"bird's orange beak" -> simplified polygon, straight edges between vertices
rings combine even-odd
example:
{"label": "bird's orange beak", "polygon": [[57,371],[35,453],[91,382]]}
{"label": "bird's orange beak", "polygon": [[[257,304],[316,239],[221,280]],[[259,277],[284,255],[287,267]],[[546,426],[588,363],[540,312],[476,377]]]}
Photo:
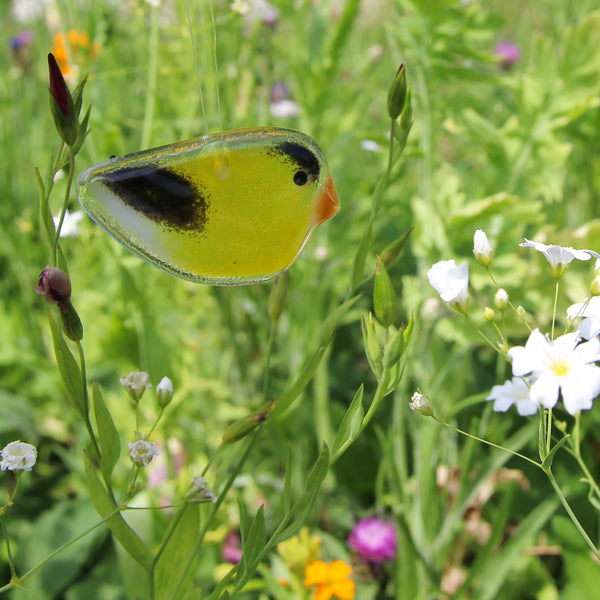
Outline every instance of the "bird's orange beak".
{"label": "bird's orange beak", "polygon": [[339,199],[331,177],[328,177],[320,191],[317,198],[315,216],[315,226],[317,226],[331,218],[339,211],[340,207]]}

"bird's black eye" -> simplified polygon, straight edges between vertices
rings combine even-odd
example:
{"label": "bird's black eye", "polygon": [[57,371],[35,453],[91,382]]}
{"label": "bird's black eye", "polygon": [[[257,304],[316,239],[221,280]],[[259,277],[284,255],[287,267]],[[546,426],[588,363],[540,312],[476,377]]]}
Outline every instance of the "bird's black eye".
{"label": "bird's black eye", "polygon": [[294,175],[293,179],[295,184],[299,186],[302,186],[306,184],[308,180],[308,174],[304,171],[297,171]]}

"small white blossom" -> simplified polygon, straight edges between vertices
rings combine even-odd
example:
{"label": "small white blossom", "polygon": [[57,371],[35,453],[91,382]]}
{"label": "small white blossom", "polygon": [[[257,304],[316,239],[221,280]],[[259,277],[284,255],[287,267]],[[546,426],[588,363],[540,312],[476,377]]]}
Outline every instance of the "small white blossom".
{"label": "small white blossom", "polygon": [[[60,233],[60,238],[74,236],[78,235],[80,231],[79,226],[80,221],[84,218],[84,211],[77,211],[71,212],[67,210],[65,213]],[[56,229],[58,226],[60,219],[60,215],[52,218]]]}
{"label": "small white blossom", "polygon": [[506,412],[514,403],[520,416],[529,416],[534,414],[538,411],[539,405],[530,398],[529,377],[525,380],[521,377],[513,377],[512,380],[507,380],[503,385],[494,385],[487,400],[494,401],[493,410],[497,412]]}
{"label": "small white blossom", "polygon": [[568,318],[572,320],[577,318],[584,317],[578,328],[577,331],[583,338],[588,340],[600,334],[600,296],[594,296],[583,303],[578,303],[571,306],[567,310]]}
{"label": "small white blossom", "polygon": [[230,4],[230,8],[232,11],[237,13],[241,15],[244,15],[248,13],[250,9],[248,3],[242,0],[236,0]]}
{"label": "small white blossom", "polygon": [[295,102],[289,99],[282,99],[270,103],[270,112],[272,117],[277,118],[281,118],[294,117],[300,115],[300,106]]}
{"label": "small white blossom", "polygon": [[425,416],[431,416],[434,414],[433,407],[431,401],[428,396],[422,394],[418,389],[411,397],[409,404],[409,408],[413,411],[418,412]]}
{"label": "small white blossom", "polygon": [[134,371],[125,376],[120,378],[120,383],[127,391],[133,400],[136,401],[141,398],[146,388],[152,387],[149,381],[149,377],[148,373],[139,371]]}
{"label": "small white blossom", "polygon": [[512,361],[513,375],[518,377],[531,374],[533,381],[529,393],[531,401],[549,408],[555,407],[560,390],[565,408],[572,415],[591,408],[593,399],[600,393],[600,368],[592,363],[600,360],[600,342],[596,337],[591,341],[580,344],[580,337],[578,333],[570,333],[559,337],[553,341],[536,329],[530,335],[525,346],[513,347],[507,352]]}
{"label": "small white blossom", "polygon": [[128,444],[129,450],[129,455],[134,463],[141,466],[147,466],[151,461],[154,456],[158,456],[159,454],[155,444],[142,440],[138,440]]}
{"label": "small white blossom", "polygon": [[570,247],[563,247],[556,245],[547,245],[542,243],[529,240],[525,237],[525,242],[518,245],[522,247],[530,247],[544,254],[550,265],[552,274],[556,279],[560,279],[565,274],[569,264],[575,259],[583,261],[590,260],[591,254],[587,251],[574,249]]}
{"label": "small white blossom", "polygon": [[368,152],[379,153],[383,150],[380,144],[373,140],[369,139],[365,139],[360,142],[361,149]]}
{"label": "small white blossom", "polygon": [[18,441],[13,441],[4,447],[1,452],[2,459],[0,463],[0,469],[3,471],[7,470],[14,471],[30,471],[35,464],[37,459],[37,451],[34,445]]}
{"label": "small white blossom", "polygon": [[476,259],[482,266],[486,267],[491,264],[493,256],[493,251],[486,234],[483,230],[479,229],[474,233],[474,244],[473,253]]}
{"label": "small white blossom", "polygon": [[428,279],[433,288],[439,293],[440,297],[459,313],[464,314],[468,311],[468,284],[469,280],[468,265],[466,262],[457,267],[454,260],[447,260],[435,263],[427,273]]}

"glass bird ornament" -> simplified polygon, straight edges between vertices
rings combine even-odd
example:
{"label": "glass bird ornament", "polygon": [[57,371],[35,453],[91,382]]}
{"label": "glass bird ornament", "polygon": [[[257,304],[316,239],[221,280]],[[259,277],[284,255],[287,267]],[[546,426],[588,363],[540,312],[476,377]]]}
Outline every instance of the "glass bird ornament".
{"label": "glass bird ornament", "polygon": [[170,274],[196,282],[219,285],[239,285],[255,283],[275,277],[293,263],[317,226],[334,216],[339,211],[339,200],[324,156],[317,144],[308,136],[297,131],[279,128],[255,128],[223,132],[111,159],[84,171],[78,179],[77,194],[81,206],[98,225],[130,251]]}

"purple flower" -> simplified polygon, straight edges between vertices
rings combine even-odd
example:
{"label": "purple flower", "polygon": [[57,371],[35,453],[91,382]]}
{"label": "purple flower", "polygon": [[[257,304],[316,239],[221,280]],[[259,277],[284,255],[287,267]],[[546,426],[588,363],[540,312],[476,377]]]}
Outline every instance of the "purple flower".
{"label": "purple flower", "polygon": [[507,69],[509,68],[521,58],[521,52],[518,46],[510,42],[500,42],[495,46],[494,54],[501,59],[500,64],[502,68]]}
{"label": "purple flower", "polygon": [[222,556],[225,561],[234,564],[238,564],[242,558],[242,552],[240,536],[237,531],[231,530],[227,535],[223,543],[222,550]]}
{"label": "purple flower", "polygon": [[396,553],[397,543],[397,538],[395,528],[390,522],[374,517],[358,521],[354,527],[348,539],[349,546],[364,560],[369,562],[378,563],[394,559]]}

